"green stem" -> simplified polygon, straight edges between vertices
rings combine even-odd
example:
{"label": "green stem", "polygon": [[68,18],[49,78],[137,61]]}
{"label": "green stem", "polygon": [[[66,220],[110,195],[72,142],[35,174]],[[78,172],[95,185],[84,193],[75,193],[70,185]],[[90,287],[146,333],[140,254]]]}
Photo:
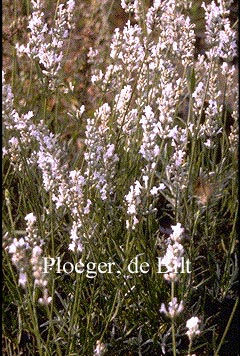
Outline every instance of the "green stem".
{"label": "green stem", "polygon": [[[176,356],[176,340],[175,323],[175,317],[173,317],[171,322],[172,336],[173,353],[173,356]],[[175,284],[174,286],[174,281],[172,281],[171,284],[171,298],[172,302],[174,300],[174,296],[175,292],[174,290]]]}
{"label": "green stem", "polygon": [[190,338],[188,350],[188,356],[191,356],[192,342],[192,338]]}
{"label": "green stem", "polygon": [[34,286],[33,288],[33,292],[31,292],[31,287],[28,283],[27,290],[27,309],[29,313],[31,319],[33,331],[35,336],[38,350],[40,356],[42,356],[44,355],[43,350],[43,342],[40,331],[39,331],[37,311],[36,308],[36,297],[35,293],[36,291]]}
{"label": "green stem", "polygon": [[30,92],[33,79],[33,65],[31,61],[30,70],[29,84],[28,86],[27,93],[26,97],[27,95],[27,99],[29,99]]}
{"label": "green stem", "polygon": [[43,121],[46,126],[47,122],[46,124],[46,118],[47,104],[47,98],[45,94],[44,94],[42,107],[43,109]]}
{"label": "green stem", "polygon": [[215,353],[214,352],[214,356],[218,356],[218,354],[221,348],[225,338],[230,326],[234,315],[239,301],[239,296],[236,300],[231,314],[226,327],[221,339],[221,340]]}
{"label": "green stem", "polygon": [[15,235],[15,226],[12,215],[11,209],[10,194],[8,189],[6,189],[5,192],[5,197],[6,203],[8,214],[9,219],[10,221],[11,227],[11,231],[14,237]]}

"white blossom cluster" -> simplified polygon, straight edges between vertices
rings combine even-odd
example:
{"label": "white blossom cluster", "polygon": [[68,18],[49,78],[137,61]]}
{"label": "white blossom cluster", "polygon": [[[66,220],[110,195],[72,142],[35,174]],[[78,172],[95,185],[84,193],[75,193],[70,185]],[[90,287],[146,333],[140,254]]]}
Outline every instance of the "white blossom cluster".
{"label": "white blossom cluster", "polygon": [[58,75],[63,63],[63,57],[64,43],[69,36],[72,26],[73,13],[75,5],[75,0],[68,0],[66,5],[59,3],[56,10],[56,14],[50,29],[46,21],[44,11],[44,1],[36,0],[31,0],[33,11],[30,18],[28,27],[30,31],[28,43],[25,45],[16,44],[16,48],[19,55],[25,54],[30,58],[37,61],[42,69],[42,72],[50,89],[55,89],[58,81]]}
{"label": "white blossom cluster", "polygon": [[[195,39],[193,29],[193,25],[190,24],[189,19],[184,17],[179,13],[184,3],[178,4],[171,0],[171,5],[167,1],[159,2],[155,1],[153,7],[147,10],[146,17],[146,27],[151,27],[150,21],[154,22],[153,26],[157,36],[146,35],[142,30],[141,26],[137,24],[132,25],[129,20],[126,24],[122,32],[116,28],[111,43],[111,62],[108,66],[105,73],[101,71],[95,73],[92,79],[102,85],[102,90],[110,89],[115,94],[116,109],[120,114],[118,119],[122,124],[123,129],[136,127],[137,123],[145,107],[154,103],[155,108],[152,108],[156,114],[156,118],[159,122],[159,134],[163,139],[173,121],[175,109],[183,90],[186,86],[186,80],[179,77],[178,69],[176,66],[176,58],[180,58],[184,66],[192,65]],[[128,2],[122,1],[123,8],[136,11],[139,6],[138,2]],[[123,85],[120,94],[118,90],[119,81]],[[126,113],[125,107],[129,105],[129,98],[131,98],[131,105]],[[128,134],[134,135],[135,130],[128,130]],[[155,16],[155,20],[150,20],[149,16]],[[140,115],[136,115],[136,108]],[[179,25],[176,24],[179,18]]]}
{"label": "white blossom cluster", "polygon": [[141,16],[143,13],[142,4],[141,0],[121,0],[121,6],[125,11],[127,13],[132,13],[137,21],[140,20]]}
{"label": "white blossom cluster", "polygon": [[152,205],[144,207],[143,201],[147,199],[148,196],[157,196],[160,190],[163,190],[165,187],[163,183],[161,183],[157,186],[151,184],[151,179],[155,170],[158,158],[160,151],[159,145],[157,143],[157,139],[159,132],[156,119],[152,110],[151,106],[146,106],[144,109],[144,114],[141,119],[140,122],[142,129],[143,134],[142,143],[139,151],[143,158],[146,164],[142,170],[142,176],[140,181],[138,180],[135,181],[134,185],[131,185],[130,189],[127,195],[125,195],[125,199],[127,204],[127,213],[131,219],[127,219],[126,224],[127,229],[131,228],[135,230],[135,227],[139,221],[137,217],[138,214],[148,214],[155,211],[152,206]]}
{"label": "white blossom cluster", "polygon": [[8,251],[12,256],[12,259],[11,257],[13,263],[17,268],[19,272],[19,285],[25,287],[27,282],[27,280],[26,263],[25,265],[27,253],[30,248],[30,246],[26,238],[23,237],[19,239],[15,238],[14,238],[11,244],[7,247]]}
{"label": "white blossom cluster", "polygon": [[27,224],[26,231],[26,235],[20,239],[14,238],[11,244],[7,247],[8,251],[12,256],[11,258],[13,263],[16,267],[19,272],[19,285],[26,289],[28,283],[29,269],[31,265],[32,274],[34,281],[34,285],[39,287],[42,291],[42,297],[38,300],[40,304],[49,304],[52,299],[48,294],[48,280],[47,275],[43,273],[43,264],[42,255],[44,242],[38,235],[38,231],[35,225],[36,223],[36,217],[33,213],[29,213],[25,218]]}
{"label": "white blossom cluster", "polygon": [[[82,253],[85,243],[95,232],[93,209],[94,213],[99,214],[98,204],[105,202],[108,207],[118,199],[118,180],[122,189],[120,193],[127,230],[136,230],[141,218],[156,212],[155,203],[158,196],[164,188],[167,199],[174,211],[180,206],[179,202],[188,184],[189,162],[188,145],[198,140],[208,149],[214,148],[217,137],[223,131],[224,97],[232,95],[237,98],[234,80],[235,66],[230,63],[236,55],[236,35],[230,25],[228,5],[231,1],[218,0],[202,5],[205,12],[207,52],[194,59],[195,45],[195,27],[182,10],[191,7],[191,1],[177,0],[153,0],[151,8],[144,10],[141,0],[121,0],[122,8],[133,14],[137,23],[127,22],[122,31],[115,29],[110,47],[110,58],[106,70],[94,70],[91,79],[107,97],[112,99],[110,107],[108,99],[103,98],[92,118],[88,118],[86,124],[84,161],[81,170],[70,170],[68,165],[63,162],[66,157],[57,137],[48,128],[43,121],[39,121],[32,111],[20,115],[14,108],[14,98],[10,86],[6,84],[3,75],[3,107],[4,125],[10,137],[2,151],[16,171],[24,172],[26,165],[36,167],[41,177],[43,187],[59,212],[70,211],[69,242],[69,251]],[[65,40],[70,36],[75,0],[68,0],[65,6],[58,2],[55,18],[50,29],[44,14],[44,0],[31,0],[33,10],[29,23],[29,43],[16,46],[18,54],[25,54],[39,64],[49,89],[56,89],[63,61]],[[48,293],[48,280],[43,271],[42,258],[45,243],[39,237],[34,214],[30,213],[24,218],[27,222],[26,235],[18,239],[13,238],[7,249],[19,274],[18,282],[24,288],[28,287],[30,273],[36,287],[40,288],[43,294],[38,303],[48,304],[52,301]],[[166,242],[166,251],[161,261],[168,271],[162,277],[173,286],[179,279],[179,270],[182,266],[184,251],[182,243],[184,228],[177,222]],[[162,303],[160,311],[173,321],[183,310],[183,300],[179,301],[172,292],[169,305]],[[229,134],[229,150],[234,153],[238,144],[238,111],[235,103],[232,117],[234,121]],[[200,318],[192,317],[186,323],[187,335],[191,344],[194,337],[200,334]],[[104,344],[98,340],[93,355],[102,355],[106,349]],[[93,63],[99,52],[91,49],[89,53],[89,65]],[[130,171],[127,184],[123,185],[120,175],[127,172],[130,166]],[[179,110],[183,102],[188,102],[187,114]],[[225,77],[226,85],[222,89],[218,75]],[[83,105],[78,112],[79,118],[85,109]],[[113,226],[112,220],[108,226]]]}
{"label": "white blossom cluster", "polygon": [[[132,80],[132,74],[137,72],[141,66],[144,59],[145,55],[144,47],[142,41],[142,32],[141,28],[138,24],[132,25],[129,20],[125,26],[121,34],[118,28],[115,31],[112,39],[110,56],[114,60],[115,64],[119,65],[117,73],[119,73],[121,69],[123,80],[127,83]],[[125,67],[127,70],[126,72],[122,71]]]}
{"label": "white blossom cluster", "polygon": [[14,115],[14,102],[13,104],[14,97],[12,91],[12,89],[10,85],[6,83],[5,77],[5,73],[6,72],[2,71],[2,114],[5,121],[10,122],[11,120],[11,116]]}
{"label": "white blossom cluster", "polygon": [[[58,185],[57,181],[64,181],[64,173],[65,167],[61,164],[61,160],[64,155],[56,138],[48,129],[44,124],[42,120],[38,123],[34,124],[34,114],[31,110],[26,114],[20,115],[12,107],[12,113],[4,118],[6,119],[4,123],[6,129],[12,131],[12,138],[7,143],[7,145],[4,149],[4,154],[9,154],[11,158],[11,163],[15,170],[21,171],[23,163],[21,156],[21,151],[24,150],[26,156],[29,156],[27,160],[29,164],[37,165],[41,172],[45,190],[54,192]],[[28,147],[33,147],[38,144],[37,150],[30,152]]]}
{"label": "white blossom cluster", "polygon": [[[199,123],[199,125],[192,126],[193,130],[193,137],[197,137],[201,139],[204,145],[208,148],[214,148],[215,146],[217,136],[223,131],[223,122],[221,118],[223,117],[223,97],[227,95],[232,96],[233,103],[236,103],[237,97],[236,86],[233,79],[233,74],[235,70],[235,66],[226,62],[224,62],[220,67],[217,62],[210,63],[205,60],[203,56],[199,56],[196,66],[196,78],[201,77],[192,94],[193,113]],[[219,84],[219,76],[220,72],[226,79],[227,86],[224,90]],[[203,72],[208,72],[209,76],[204,78],[202,75]],[[238,146],[234,145],[235,149]],[[232,117],[235,116],[233,112]]]}
{"label": "white blossom cluster", "polygon": [[100,194],[100,196],[103,201],[110,197],[114,192],[114,177],[116,170],[116,165],[119,159],[115,151],[115,144],[111,142],[111,134],[109,124],[111,113],[111,107],[105,102],[95,113],[95,119],[87,119],[86,134],[86,139],[85,141],[86,145],[85,160],[87,164],[85,175],[90,183],[96,187]]}
{"label": "white blossom cluster", "polygon": [[187,320],[186,325],[187,329],[188,329],[186,333],[190,340],[194,338],[195,336],[200,334],[199,326],[200,320],[198,317],[191,317],[191,318]]}
{"label": "white blossom cluster", "polygon": [[138,211],[138,206],[140,206],[141,202],[141,191],[142,187],[139,181],[138,180],[133,183],[135,184],[130,186],[130,189],[129,193],[125,196],[125,199],[127,203],[127,213],[130,217],[130,221],[128,218],[126,221],[126,226],[128,230],[130,227],[134,230],[139,221],[137,217]]}
{"label": "white blossom cluster", "polygon": [[103,343],[99,340],[97,340],[95,349],[94,350],[93,356],[99,356],[104,355],[105,350],[106,352],[106,347],[104,343]]}
{"label": "white blossom cluster", "polygon": [[70,209],[73,220],[70,235],[70,239],[69,250],[75,251],[82,252],[83,248],[83,239],[87,240],[91,237],[86,234],[86,230],[84,227],[87,217],[90,212],[92,201],[84,196],[84,189],[86,182],[85,178],[81,175],[80,171],[73,170],[69,172],[68,188],[66,192],[66,200],[64,204]]}
{"label": "white blossom cluster", "polygon": [[148,10],[146,17],[146,23],[148,34],[149,34],[157,30],[159,35],[157,47],[161,50],[161,54],[169,58],[177,58],[185,66],[193,64],[194,45],[195,41],[194,24],[191,24],[189,16],[185,16],[181,13],[183,6],[189,6],[188,2],[171,0],[171,1],[163,0],[165,1],[154,1],[153,7]]}
{"label": "white blossom cluster", "polygon": [[170,129],[168,136],[171,141],[172,153],[170,157],[166,166],[166,180],[165,185],[168,181],[168,186],[171,192],[172,197],[175,201],[179,201],[179,194],[180,190],[183,194],[187,184],[187,171],[188,167],[186,163],[186,154],[188,139],[188,133],[187,129],[175,126],[171,131]]}
{"label": "white blossom cluster", "polygon": [[164,303],[161,304],[160,312],[165,314],[165,315],[171,319],[173,319],[179,315],[183,310],[184,308],[183,301],[179,301],[181,302],[179,304],[176,297],[175,297],[168,303],[168,307],[167,309]]}
{"label": "white blossom cluster", "polygon": [[182,264],[182,259],[181,259],[184,254],[184,248],[181,242],[184,230],[184,228],[182,228],[180,223],[177,223],[176,226],[171,226],[171,227],[173,231],[171,235],[169,237],[167,241],[167,248],[166,252],[161,261],[161,262],[165,267],[166,265],[167,272],[163,275],[166,280],[171,282],[175,282],[179,279],[179,275],[178,271]]}
{"label": "white blossom cluster", "polygon": [[[194,26],[186,15],[182,15],[182,9],[190,6],[190,2],[179,1],[157,1],[146,11],[144,32],[142,23],[132,24],[128,21],[123,30],[115,29],[110,48],[110,63],[107,67],[105,73],[100,70],[93,75],[92,81],[98,83],[103,91],[110,89],[113,96],[113,108],[107,103],[102,104],[95,112],[94,119],[87,119],[86,134],[85,172],[69,171],[67,167],[61,163],[64,156],[56,138],[42,123],[34,124],[34,115],[31,111],[21,116],[11,107],[13,98],[8,86],[4,86],[6,127],[16,133],[9,140],[3,151],[10,156],[11,163],[20,170],[22,169],[21,156],[22,148],[30,147],[34,139],[36,148],[27,160],[29,164],[37,164],[41,173],[45,190],[52,193],[52,198],[58,208],[66,206],[70,209],[73,220],[70,249],[82,250],[81,233],[84,216],[90,212],[92,202],[84,192],[90,186],[95,188],[99,193],[101,200],[105,201],[114,195],[116,170],[119,159],[115,139],[118,132],[124,151],[129,152],[131,147],[138,147],[138,157],[142,158],[139,171],[142,176],[134,181],[125,197],[127,209],[127,226],[135,227],[141,215],[154,210],[152,200],[164,186],[161,182],[156,186],[153,179],[158,163],[162,164],[164,183],[170,191],[173,206],[180,191],[185,188],[188,167],[187,162],[187,147],[189,136],[202,139],[205,146],[214,148],[214,139],[221,131],[221,122],[215,119],[222,115],[221,99],[223,94],[217,84],[219,65],[215,57],[200,56],[194,62],[194,47],[195,43]],[[52,76],[58,73],[63,53],[62,51],[64,39],[69,35],[75,1],[68,1],[65,6],[58,4],[54,26],[50,31],[44,17],[42,2],[32,0],[33,12],[29,24],[30,34],[28,46],[18,47],[18,51],[38,60]],[[205,5],[208,44],[212,48],[217,45],[223,52],[227,42],[234,42],[233,33],[229,31],[228,11],[223,1],[217,5],[213,2],[210,7]],[[200,115],[205,114],[205,122],[198,125],[188,123],[184,128],[176,123],[177,108],[188,91],[188,83],[183,74],[190,72],[194,65],[196,83],[191,96],[193,110],[191,122],[199,122]],[[136,20],[142,9],[139,1],[122,1],[122,7],[128,11],[134,12]],[[231,129],[229,140],[236,144],[237,126],[235,122]],[[235,69],[225,62],[221,67],[222,73],[227,76]],[[217,20],[217,13],[220,17],[218,23],[221,28],[221,42],[213,26]],[[210,43],[210,31],[215,31],[215,41]],[[91,50],[90,57],[98,53]],[[232,54],[236,45],[231,44]],[[227,89],[230,93],[233,82]],[[53,51],[57,58],[51,57]],[[141,135],[137,133],[140,127]],[[203,76],[206,71],[209,75]]]}
{"label": "white blossom cluster", "polygon": [[[182,313],[184,309],[184,304],[182,299],[179,303],[177,298],[173,296],[174,287],[174,283],[178,281],[178,271],[181,266],[182,262],[181,260],[184,253],[184,249],[181,243],[182,237],[184,232],[184,228],[182,228],[180,223],[178,223],[174,226],[171,226],[172,232],[170,236],[167,240],[167,250],[164,256],[161,260],[161,264],[165,265],[167,272],[163,275],[165,279],[171,283],[171,299],[167,306],[163,302],[159,311],[164,314],[174,322],[177,316]],[[200,334],[199,326],[200,320],[198,317],[191,317],[186,323],[187,330],[186,334],[188,337],[190,342],[189,345],[189,351],[188,355],[191,356],[192,340],[195,336]],[[163,342],[163,348],[165,348],[165,342]]]}
{"label": "white blossom cluster", "polygon": [[127,213],[128,217],[126,221],[126,228],[129,229],[135,230],[136,226],[139,222],[139,217],[145,215],[151,214],[156,212],[156,207],[155,209],[152,203],[148,205],[143,203],[150,197],[154,197],[158,196],[159,192],[160,191],[165,189],[165,185],[161,182],[158,186],[154,186],[150,189],[149,175],[143,174],[140,181],[136,180],[132,186],[131,184],[129,191],[125,196],[125,203],[127,207]]}
{"label": "white blossom cluster", "polygon": [[239,103],[238,96],[237,94],[236,106],[232,114],[232,117],[234,121],[230,128],[229,141],[229,149],[231,152],[236,154],[237,151],[236,150],[239,146],[239,121],[238,123],[239,118],[239,114],[237,106],[238,101]]}
{"label": "white blossom cluster", "polygon": [[125,85],[118,95],[116,95],[115,100],[116,105],[115,106],[116,111],[117,115],[117,122],[119,123],[120,129],[121,127],[124,132],[128,132],[127,131],[125,127],[128,123],[127,124],[126,116],[130,102],[131,97],[132,93],[132,87],[129,85]]}
{"label": "white blossom cluster", "polygon": [[233,110],[232,115],[233,123],[230,128],[229,139],[229,149],[231,152],[236,154],[237,150],[239,146],[239,105],[238,107],[239,99],[239,88],[236,84],[236,76],[234,79],[234,73],[236,72],[236,68],[235,66],[225,62],[221,65],[222,73],[225,76],[226,80],[226,96],[231,97],[232,95],[233,101]]}
{"label": "white blossom cluster", "polygon": [[[121,32],[118,27],[114,31],[110,46],[110,62],[106,68],[104,74],[101,69],[94,67],[92,78],[91,77],[92,82],[97,84],[102,91],[110,90],[116,97],[115,103],[119,95],[119,83],[121,83],[121,90],[123,90],[121,97],[123,96],[125,90],[130,91],[128,86],[132,86],[134,79],[134,75],[138,73],[142,65],[145,55],[144,47],[142,41],[142,32],[141,27],[137,24],[133,25],[128,21]],[[92,51],[90,53],[91,56]],[[132,88],[130,88],[131,92]]]}
{"label": "white blossom cluster", "polygon": [[[14,127],[15,118],[18,118],[19,116],[14,108],[14,97],[12,91],[12,89],[10,85],[6,83],[5,78],[5,74],[6,73],[2,72],[2,115],[4,123],[4,130],[12,130]],[[18,138],[12,135],[12,136],[7,143],[7,148],[5,145],[2,149],[3,156],[8,155],[10,156],[10,160],[11,164],[15,165],[15,163],[18,163],[19,170],[21,170],[20,159],[20,151],[19,142]]]}
{"label": "white blossom cluster", "polygon": [[[196,121],[200,123],[196,125],[193,131],[194,137],[199,137],[205,146],[210,149],[215,147],[217,138],[222,131],[224,122],[220,119],[224,116],[223,107],[223,103],[228,96],[234,104],[237,100],[237,88],[233,78],[237,68],[231,62],[237,54],[236,33],[230,28],[229,11],[228,7],[231,2],[225,1],[213,1],[207,5],[204,2],[202,6],[205,10],[206,32],[206,41],[208,48],[205,55],[199,55],[195,64],[195,75],[196,85],[192,95],[193,114],[195,115]],[[229,148],[233,151],[236,149],[238,140],[233,139],[234,145]],[[234,107],[232,117],[234,116],[235,109]],[[226,84],[223,87],[223,79]],[[231,133],[228,140],[231,140]],[[207,77],[204,73],[208,73]],[[222,78],[222,82],[218,77]],[[234,127],[237,128],[235,123]]]}
{"label": "white blossom cluster", "polygon": [[[180,77],[176,65],[176,58],[181,58],[183,66],[192,65],[195,39],[193,30],[194,26],[190,24],[190,19],[180,15],[181,4],[163,2],[156,2],[146,13],[147,27],[151,30],[146,37],[138,23],[133,25],[128,21],[122,32],[116,28],[111,45],[111,54],[112,62],[108,67],[105,74],[101,73],[98,78],[104,87],[111,88],[115,92],[118,82],[126,83],[120,92],[116,91],[115,102],[116,117],[122,131],[127,134],[124,147],[128,152],[131,140],[133,144],[140,144],[140,153],[144,159],[145,165],[142,169],[143,177],[148,177],[148,185],[146,189],[146,179],[136,181],[131,187],[129,192],[125,197],[127,204],[127,213],[132,217],[133,227],[138,222],[137,213],[138,208],[146,200],[142,195],[147,190],[156,193],[157,187],[153,188],[151,179],[154,174],[159,155],[161,160],[160,143],[168,138],[169,131],[174,128],[174,117],[177,105],[187,85],[186,79]],[[182,151],[176,149],[175,160],[181,167],[185,154],[186,139],[181,143]],[[122,2],[122,6],[129,11],[135,11],[140,8],[138,2]],[[143,134],[141,142],[136,135],[136,126],[141,124]],[[154,29],[159,36],[149,36]],[[143,212],[153,210],[148,205]],[[141,186],[141,194],[134,188]],[[173,18],[180,19],[178,24]],[[127,226],[131,225],[128,219]],[[154,26],[149,22],[154,21]],[[172,57],[171,52],[175,51]],[[179,48],[176,43],[180,43]]]}
{"label": "white blossom cluster", "polygon": [[212,69],[210,78],[209,78],[207,94],[205,98],[207,104],[204,110],[205,119],[204,122],[200,125],[199,136],[203,138],[205,142],[204,141],[205,146],[210,148],[214,147],[214,139],[222,130],[222,124],[217,118],[222,116],[222,112],[223,108],[221,103],[221,99],[222,91],[218,88],[217,81],[218,77],[217,68],[213,66]]}
{"label": "white blossom cluster", "polygon": [[127,12],[135,12],[133,13],[137,12],[140,5],[140,1],[138,0],[121,0],[121,6],[125,11],[125,12],[129,13]]}
{"label": "white blossom cluster", "polygon": [[209,59],[215,59],[222,58],[223,60],[230,61],[237,55],[236,34],[232,29],[230,24],[229,15],[229,11],[226,6],[228,5],[226,1],[217,0],[217,2],[213,1],[207,5],[205,3],[201,4],[205,11],[206,31],[206,41],[210,48],[206,53]]}
{"label": "white blossom cluster", "polygon": [[[187,146],[190,138],[195,139],[200,138],[206,147],[211,148],[215,146],[215,139],[222,130],[222,122],[215,119],[222,116],[222,92],[217,80],[219,68],[218,62],[213,63],[210,57],[199,56],[196,61],[194,58],[195,42],[194,24],[190,23],[190,18],[182,13],[182,8],[191,8],[191,2],[170,0],[172,1],[154,1],[152,7],[146,10],[145,21],[147,33],[142,30],[138,14],[142,11],[140,1],[122,1],[121,5],[128,12],[132,12],[138,22],[133,25],[128,21],[122,31],[115,29],[111,44],[111,61],[104,74],[101,70],[94,80],[98,79],[98,83],[103,90],[110,89],[115,96],[112,113],[116,113],[116,118],[122,132],[126,134],[124,149],[128,152],[132,144],[140,145],[140,153],[146,164],[141,171],[145,180],[140,178],[133,183],[129,192],[125,197],[127,204],[127,214],[133,219],[131,224],[127,218],[127,226],[135,226],[138,221],[137,217],[141,210],[145,213],[150,210],[150,206],[142,209],[145,201],[144,197],[147,179],[149,189],[153,188],[151,184],[157,161],[165,162],[171,150],[171,156],[165,168],[166,184],[172,197],[171,201],[173,205],[179,202],[179,194],[184,192],[188,182]],[[193,114],[196,118],[196,125],[192,119],[183,127],[175,123],[176,109],[188,90],[187,78],[181,75],[182,70],[189,74],[194,67],[196,83],[192,95]],[[142,130],[142,138],[136,135],[136,128],[140,123]],[[207,22],[207,33],[211,22],[215,18],[210,15]],[[206,120],[198,124],[203,114]],[[121,90],[118,90],[118,82],[122,83]],[[208,7],[204,6],[206,14],[210,11]],[[228,14],[228,10],[224,12],[224,19]],[[227,40],[235,40],[232,35]],[[209,76],[203,74],[207,72]]]}
{"label": "white blossom cluster", "polygon": [[142,126],[143,135],[142,142],[140,149],[140,152],[143,157],[148,163],[150,166],[150,170],[151,170],[155,169],[156,165],[156,161],[160,151],[159,145],[157,144],[158,130],[156,119],[153,112],[151,107],[150,106],[146,106],[144,110],[144,114],[141,119],[140,122]]}
{"label": "white blossom cluster", "polygon": [[[62,163],[63,159],[65,155],[56,137],[49,130],[41,120],[39,123],[34,123],[34,115],[32,111],[20,116],[13,107],[13,95],[10,87],[3,84],[3,90],[6,95],[3,99],[5,129],[11,132],[12,137],[4,148],[4,155],[9,155],[11,163],[16,171],[22,170],[25,163],[22,158],[23,151],[27,162],[30,166],[37,166],[40,172],[45,191],[51,193],[51,197],[57,209],[61,207],[66,208],[70,211],[73,221],[70,236],[71,241],[69,248],[72,250],[82,251],[82,239],[84,234],[80,232],[82,226],[82,222],[90,211],[91,201],[82,193],[85,185],[85,178],[77,171],[68,171],[67,165]],[[31,152],[28,147],[37,147]]]}

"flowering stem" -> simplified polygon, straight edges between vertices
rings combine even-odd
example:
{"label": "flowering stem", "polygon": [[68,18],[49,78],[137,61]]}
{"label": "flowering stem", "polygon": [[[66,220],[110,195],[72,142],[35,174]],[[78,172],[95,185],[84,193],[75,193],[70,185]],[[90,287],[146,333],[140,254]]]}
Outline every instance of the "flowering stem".
{"label": "flowering stem", "polygon": [[[172,336],[173,353],[173,356],[176,356],[176,343],[175,326],[175,317],[173,317],[171,322]],[[172,281],[171,284],[171,299],[173,302],[174,298],[174,281]]]}
{"label": "flowering stem", "polygon": [[236,300],[231,314],[226,327],[220,342],[216,351],[214,354],[214,356],[218,356],[220,350],[225,338],[228,331],[234,315],[239,301],[239,296]]}
{"label": "flowering stem", "polygon": [[[18,286],[16,278],[16,275],[14,271],[11,263],[7,255],[6,259],[7,263],[8,271],[10,271],[10,275],[8,278],[7,274],[3,274],[3,279],[8,282],[11,282],[11,284],[14,284],[15,290],[17,294],[20,306],[21,305],[23,305],[23,300],[19,289]],[[5,249],[3,252],[5,256],[6,252]]]}
{"label": "flowering stem", "polygon": [[9,199],[10,194],[8,190],[6,188],[5,193],[5,198],[8,214],[11,225],[12,234],[16,235],[15,234],[15,225],[13,219],[10,204],[11,206],[10,197]]}
{"label": "flowering stem", "polygon": [[192,337],[189,342],[188,352],[188,356],[191,356],[192,342]]}
{"label": "flowering stem", "polygon": [[176,343],[175,330],[175,326],[174,319],[172,319],[172,337],[173,351],[173,355],[176,356]]}
{"label": "flowering stem", "polygon": [[45,125],[46,123],[46,114],[47,102],[47,98],[45,94],[44,93],[43,102],[43,106],[42,104],[43,110],[43,121]]}
{"label": "flowering stem", "polygon": [[[213,63],[211,60],[210,66],[209,73],[208,73],[206,82],[204,95],[203,102],[201,107],[200,112],[197,119],[196,126],[194,134],[197,137],[199,133],[201,123],[201,119],[204,112],[204,106],[208,91],[211,74],[213,70]],[[192,141],[192,145],[190,161],[189,172],[189,177],[191,177],[193,172],[196,160],[198,150],[197,145],[197,140],[195,139],[193,140]],[[188,116],[191,113],[192,109],[193,108],[189,106]],[[191,100],[188,105],[192,104],[192,97],[190,94]],[[187,120],[189,121],[189,117]]]}
{"label": "flowering stem", "polygon": [[73,317],[70,320],[67,338],[68,342],[67,347],[68,355],[73,350],[74,346],[74,340],[72,336],[72,331],[74,330],[74,326],[77,325],[78,321],[78,313],[80,301],[81,301],[80,294],[82,286],[82,279],[80,275],[78,274],[76,278],[76,287],[74,295],[74,299],[72,307],[72,313]]}
{"label": "flowering stem", "polygon": [[27,0],[26,3],[26,14],[28,18],[30,15],[30,0]]}
{"label": "flowering stem", "polygon": [[59,107],[59,89],[57,86],[56,91],[56,98],[55,113],[55,124],[57,128],[58,111]]}
{"label": "flowering stem", "polygon": [[27,99],[29,99],[29,98],[31,87],[33,76],[33,66],[32,61],[30,65],[29,78],[29,83],[26,96],[27,96]]}
{"label": "flowering stem", "polygon": [[[51,308],[49,311],[49,306],[46,306],[47,314],[49,319],[49,323],[51,327],[53,337],[54,337],[56,347],[56,351],[57,355],[61,356],[62,354],[59,345],[57,336],[55,331],[53,319],[52,314],[53,316],[53,301],[51,304]],[[47,343],[48,345],[49,340],[50,342],[51,333],[48,333],[48,338]]]}
{"label": "flowering stem", "polygon": [[51,252],[53,257],[55,257],[55,251],[54,234],[54,224],[55,224],[53,203],[52,198],[52,194],[50,191],[50,195],[49,204],[50,208],[49,208],[51,216],[51,250],[52,250]]}
{"label": "flowering stem", "polygon": [[54,21],[56,21],[57,17],[57,13],[60,1],[58,0],[55,8]]}
{"label": "flowering stem", "polygon": [[28,296],[27,300],[28,304],[27,307],[31,320],[33,329],[37,344],[38,350],[40,355],[42,355],[42,351],[43,345],[42,338],[40,334],[38,323],[38,319],[37,315],[35,299],[36,298],[35,293],[35,289],[34,287],[33,293],[31,293],[29,283],[28,284],[27,288]]}

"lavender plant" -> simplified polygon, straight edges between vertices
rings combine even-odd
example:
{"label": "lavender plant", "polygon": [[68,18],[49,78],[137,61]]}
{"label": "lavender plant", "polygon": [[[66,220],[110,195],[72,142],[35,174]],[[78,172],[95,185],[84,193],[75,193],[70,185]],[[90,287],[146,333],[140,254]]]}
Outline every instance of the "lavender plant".
{"label": "lavender plant", "polygon": [[[4,296],[5,313],[3,319],[5,354],[22,353],[29,355],[182,355],[218,354],[217,342],[230,335],[238,300],[234,289],[237,283],[237,213],[237,186],[238,110],[237,103],[238,89],[235,82],[237,67],[234,63],[237,56],[235,24],[231,24],[231,1],[214,1],[200,6],[204,14],[206,52],[196,56],[196,38],[193,5],[190,1],[174,0],[155,0],[147,5],[145,1],[120,1],[129,18],[121,30],[116,27],[110,43],[105,44],[108,56],[106,64],[97,59],[98,50],[90,48],[87,62],[91,69],[90,85],[96,87],[95,107],[86,107],[81,102],[76,109],[69,104],[69,113],[62,112],[64,121],[75,116],[77,135],[85,135],[81,154],[76,150],[71,158],[68,144],[61,141],[63,131],[58,119],[53,126],[46,102],[48,94],[58,105],[60,91],[70,98],[73,94],[73,84],[61,81],[66,41],[76,26],[72,21],[78,5],[73,1],[57,2],[53,18],[47,22],[44,3],[32,0],[27,44],[22,45],[15,39],[16,59],[20,68],[24,55],[37,65],[36,81],[31,81],[31,85],[41,89],[42,100],[38,103],[29,101],[22,109],[18,88],[8,82],[7,77],[3,72],[3,122],[4,126],[3,169],[3,187],[5,195],[3,206]],[[218,322],[209,311],[212,305],[220,304],[230,299],[235,302],[222,331],[214,327]],[[16,79],[24,89],[24,75]],[[26,344],[24,337],[27,331],[30,342]],[[15,79],[19,74],[15,72],[11,74]]]}

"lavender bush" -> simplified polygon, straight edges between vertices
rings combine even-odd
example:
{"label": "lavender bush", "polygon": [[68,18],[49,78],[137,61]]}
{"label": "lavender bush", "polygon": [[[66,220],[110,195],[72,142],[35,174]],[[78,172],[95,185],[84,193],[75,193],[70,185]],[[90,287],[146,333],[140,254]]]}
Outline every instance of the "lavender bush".
{"label": "lavender bush", "polygon": [[[3,72],[3,226],[3,271],[4,277],[3,350],[6,355],[228,355],[224,350],[232,336],[238,300],[236,295],[237,277],[237,192],[238,108],[236,23],[231,23],[231,1],[214,1],[202,4],[205,52],[197,55],[196,32],[196,5],[189,1],[175,0],[154,0],[148,6],[144,0],[120,1],[128,19],[122,29],[116,28],[110,41],[98,48],[89,48],[87,62],[91,72],[88,95],[94,89],[95,98],[86,106],[76,98],[75,81],[66,80],[64,68],[75,25],[77,4],[73,1],[56,2],[55,13],[48,14],[44,2],[31,0],[29,5],[28,36],[24,44],[15,35],[12,59],[13,63],[11,74]],[[82,138],[81,146],[73,146],[63,138],[63,123],[73,120],[75,126],[70,136]],[[227,302],[229,307],[225,322],[215,317]],[[113,2],[106,0],[99,9],[112,8]],[[56,104],[54,113],[48,105],[50,99]],[[101,61],[103,51],[107,59]]]}

